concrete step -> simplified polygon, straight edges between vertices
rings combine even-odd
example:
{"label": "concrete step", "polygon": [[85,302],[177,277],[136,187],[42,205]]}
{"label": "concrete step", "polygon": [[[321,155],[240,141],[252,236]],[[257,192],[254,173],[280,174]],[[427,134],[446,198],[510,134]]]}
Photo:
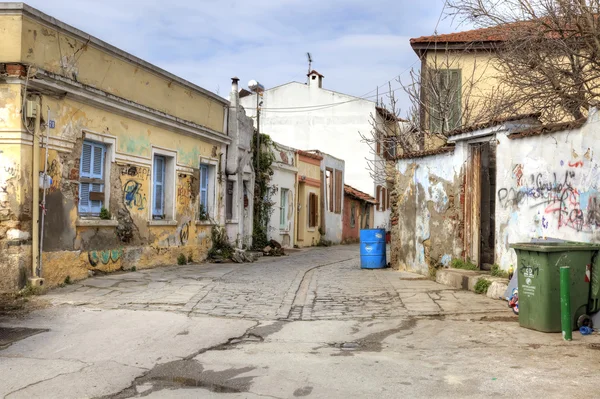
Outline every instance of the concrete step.
{"label": "concrete step", "polygon": [[439,269],[436,274],[436,282],[455,288],[466,290],[473,291],[477,281],[481,278],[486,278],[492,282],[486,295],[490,298],[495,299],[499,299],[506,300],[503,296],[508,286],[508,278],[492,277],[489,273],[477,271],[447,268],[448,269]]}

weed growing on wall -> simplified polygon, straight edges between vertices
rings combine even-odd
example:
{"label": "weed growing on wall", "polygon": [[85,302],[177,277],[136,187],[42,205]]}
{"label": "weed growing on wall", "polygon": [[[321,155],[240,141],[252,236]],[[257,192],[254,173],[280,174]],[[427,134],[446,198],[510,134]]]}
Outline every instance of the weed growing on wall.
{"label": "weed growing on wall", "polygon": [[234,251],[233,247],[229,241],[226,232],[224,228],[216,225],[214,225],[211,230],[212,246],[208,253],[209,259],[216,260],[226,260],[230,259],[233,255]]}
{"label": "weed growing on wall", "polygon": [[490,280],[484,278],[480,278],[477,282],[474,287],[474,292],[478,294],[486,294],[491,284]]}
{"label": "weed growing on wall", "polygon": [[260,147],[257,155],[256,144],[256,135],[253,136],[253,141],[252,146],[254,163],[258,157],[258,171],[255,171],[254,204],[253,245],[254,249],[261,250],[268,245],[268,223],[273,210],[274,203],[272,197],[277,191],[277,187],[271,187],[271,182],[273,174],[272,164],[275,160],[275,157],[271,150],[273,142],[269,136],[265,134],[260,134]]}
{"label": "weed growing on wall", "polygon": [[505,271],[501,269],[499,265],[495,264],[494,264],[491,269],[491,275],[495,277],[509,278],[508,277],[508,272]]}
{"label": "weed growing on wall", "polygon": [[468,259],[465,261],[461,259],[457,258],[454,258],[451,263],[451,267],[456,269],[471,270],[478,270],[478,266],[474,264]]}

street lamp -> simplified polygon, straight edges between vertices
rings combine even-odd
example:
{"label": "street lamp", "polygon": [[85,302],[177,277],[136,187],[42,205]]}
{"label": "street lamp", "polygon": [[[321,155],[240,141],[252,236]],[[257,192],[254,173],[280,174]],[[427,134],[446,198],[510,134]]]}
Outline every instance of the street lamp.
{"label": "street lamp", "polygon": [[260,97],[264,91],[264,86],[255,80],[250,80],[248,84],[250,91],[256,94],[256,110],[257,126],[256,149],[256,161],[255,174],[258,174],[259,166],[259,161],[260,139],[260,106],[263,102],[260,102]]}

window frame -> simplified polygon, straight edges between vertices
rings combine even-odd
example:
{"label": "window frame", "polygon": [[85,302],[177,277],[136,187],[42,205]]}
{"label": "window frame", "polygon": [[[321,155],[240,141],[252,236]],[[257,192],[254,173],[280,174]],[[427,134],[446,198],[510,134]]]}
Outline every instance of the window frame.
{"label": "window frame", "polygon": [[[108,146],[104,143],[84,138],[82,145],[82,150],[80,158],[79,173],[79,179],[78,212],[80,217],[91,217],[98,218],[102,208],[106,208],[108,196],[106,195],[107,165]],[[89,172],[84,172],[84,153],[86,145],[90,147]],[[100,164],[100,173],[94,172],[94,159],[98,150],[101,152],[99,166]],[[103,194],[103,200],[91,200],[88,195],[93,192]],[[84,206],[82,203],[84,190],[84,186],[87,186],[87,198],[88,204]],[[93,185],[99,185],[101,189],[92,191]],[[99,206],[94,207],[91,201],[96,201],[100,202]]]}
{"label": "window frame", "polygon": [[330,212],[334,212],[334,195],[335,177],[334,169],[330,168],[326,168],[325,172],[326,188],[326,209]]}
{"label": "window frame", "polygon": [[[433,89],[438,91],[438,98],[433,101],[429,100],[429,130],[436,133],[447,132],[459,128],[462,123],[462,69],[449,69],[436,69],[432,71]],[[447,120],[447,114],[446,118],[442,118],[443,112],[436,108],[447,101],[443,96],[450,95],[442,93],[448,89],[448,94],[452,79],[452,74],[456,74],[456,103],[452,103],[455,111],[453,117],[457,120]],[[453,111],[449,109],[448,111],[449,115]]]}
{"label": "window frame", "polygon": [[317,228],[319,219],[318,216],[318,194],[309,191],[308,200],[308,228],[313,229]]}
{"label": "window frame", "polygon": [[289,194],[290,190],[286,188],[280,188],[280,230],[287,231],[289,222],[288,218],[289,208]]}
{"label": "window frame", "polygon": [[[177,153],[178,152],[153,146],[151,158],[151,175],[150,194],[151,206],[148,207],[148,216],[150,224],[170,224],[175,223],[177,193],[176,186],[176,173]],[[156,157],[162,157],[164,160],[164,174],[163,197],[163,211],[162,218],[158,217],[155,218],[155,199],[156,191],[155,187],[156,175],[156,165],[155,161]]]}

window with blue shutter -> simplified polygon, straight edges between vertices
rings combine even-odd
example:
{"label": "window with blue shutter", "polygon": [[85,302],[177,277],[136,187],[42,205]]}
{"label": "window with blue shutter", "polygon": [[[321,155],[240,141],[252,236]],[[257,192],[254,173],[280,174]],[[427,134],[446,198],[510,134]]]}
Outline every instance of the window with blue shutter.
{"label": "window with blue shutter", "polygon": [[153,193],[154,196],[152,205],[152,209],[153,219],[165,219],[165,166],[166,160],[164,156],[154,155],[154,170]]}
{"label": "window with blue shutter", "polygon": [[106,149],[103,144],[88,141],[84,141],[82,148],[82,153],[80,161],[80,178],[79,201],[79,211],[81,215],[98,216],[104,204],[103,195],[93,194],[96,193],[104,194],[104,164]]}
{"label": "window with blue shutter", "polygon": [[200,204],[203,208],[204,212],[206,212],[209,210],[208,197],[209,172],[209,166],[201,163],[200,168]]}

